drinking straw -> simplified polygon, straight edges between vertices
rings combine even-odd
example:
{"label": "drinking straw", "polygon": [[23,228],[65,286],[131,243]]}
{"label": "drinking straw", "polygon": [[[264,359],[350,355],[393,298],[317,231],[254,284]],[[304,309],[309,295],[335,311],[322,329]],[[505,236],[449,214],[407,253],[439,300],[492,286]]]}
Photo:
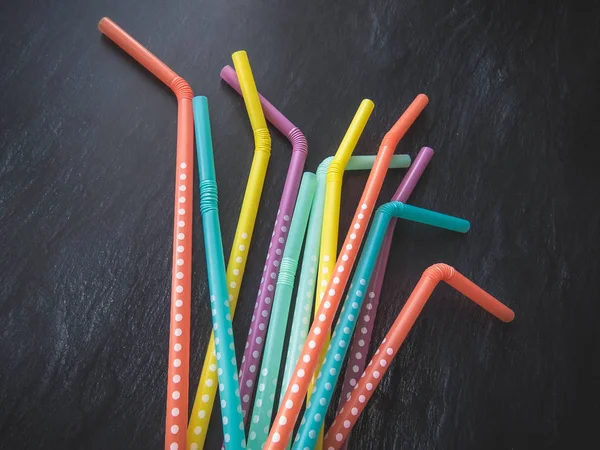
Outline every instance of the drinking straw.
{"label": "drinking straw", "polygon": [[289,237],[284,250],[273,300],[272,316],[269,324],[256,396],[253,409],[248,441],[248,448],[261,450],[268,434],[283,349],[284,338],[286,331],[291,299],[298,262],[316,186],[316,174],[306,172],[303,176],[289,231]]}
{"label": "drinking straw", "polygon": [[207,97],[194,97],[193,102],[200,184],[200,208],[204,235],[205,251],[213,326],[215,338],[224,440],[227,448],[245,448],[245,439],[238,379],[236,358],[232,327],[232,319],[227,305],[228,299],[228,292],[218,209],[218,196],[208,106]]}
{"label": "drinking straw", "polygon": [[[271,301],[277,276],[281,256],[274,252],[282,248],[275,249],[272,247],[269,251],[259,290],[259,296],[256,303],[242,361],[240,373],[240,387],[244,401],[243,406],[246,422],[248,418],[246,412],[249,408],[249,402],[253,395],[256,385],[265,338],[271,310],[272,301]],[[373,103],[369,100],[363,100],[340,146],[349,147],[352,151],[364,127],[373,108]],[[281,221],[281,231],[286,234],[290,219],[290,214],[284,214],[280,213],[274,225]],[[283,236],[275,243],[279,246],[284,244],[285,240]]]}
{"label": "drinking straw", "polygon": [[[324,159],[318,167],[316,172],[317,180],[316,192],[311,209],[298,286],[296,299],[286,358],[281,392],[281,396],[284,395],[308,332],[308,328],[315,290],[315,283],[317,275],[317,262],[320,245],[326,178],[327,171],[334,156],[330,156]],[[366,170],[372,168],[376,155],[366,155],[364,156],[352,156],[346,166],[346,171],[353,170]],[[406,167],[407,161],[411,163],[409,155],[394,155],[390,163],[390,168]]]}
{"label": "drinking straw", "polygon": [[[349,354],[338,407],[338,411],[343,405],[357,381],[358,376],[364,369],[366,362],[366,357],[369,347],[385,272],[397,219],[393,217],[388,226],[371,278],[361,310],[358,316],[355,329],[361,331],[354,334]],[[406,202],[411,194],[434,153],[430,147],[422,147],[392,198],[392,201]],[[344,442],[344,448],[349,444],[349,438]]]}
{"label": "drinking straw", "polygon": [[329,287],[319,307],[317,318],[312,325],[294,374],[284,396],[267,441],[265,447],[274,450],[284,448],[290,438],[311,378],[314,373],[325,339],[325,335],[331,326],[336,310],[347,282],[376,200],[379,193],[393,153],[399,141],[427,104],[428,98],[420,93],[384,138],[378,152],[376,160],[364,190],[349,231],[343,246],[342,252],[336,264],[336,275],[330,282]]}
{"label": "drinking straw", "polygon": [[444,281],[503,322],[511,322],[514,318],[514,312],[447,264],[438,263],[426,269],[410,296],[355,387],[350,397],[335,419],[325,438],[325,445],[328,450],[338,449],[350,432],[390,364],[438,283]]}
{"label": "drinking straw", "polygon": [[308,403],[293,448],[314,448],[316,441],[317,435],[323,424],[323,420],[330,402],[346,352],[348,342],[352,335],[357,316],[360,310],[387,227],[393,217],[400,218],[463,233],[467,232],[470,226],[468,221],[397,202],[391,202],[380,206],[376,213],[360,259],[353,277],[349,294],[344,302],[330,345],[321,368],[312,398]]}
{"label": "drinking straw", "polygon": [[[233,310],[238,297],[247,259],[247,252],[250,245],[268,164],[270,158],[271,142],[259,101],[251,69],[245,52],[236,52],[233,57],[238,66],[238,71],[242,87],[244,100],[255,138],[255,147],[253,159],[229,259],[227,269],[227,282],[229,289],[229,298],[226,306]],[[211,334],[188,429],[188,443],[191,450],[203,448],[217,388],[217,363],[214,336]]]}
{"label": "drinking straw", "polygon": [[192,101],[193,93],[188,83],[107,17],[101,19],[98,25],[99,30],[171,89],[178,99],[178,120],[176,166],[176,185],[172,263],[170,327],[166,416],[165,449],[171,450],[184,449],[187,444],[184,431],[187,424],[189,376],[189,356],[192,249],[192,209],[189,205],[193,205],[193,124]]}
{"label": "drinking straw", "polygon": [[[251,325],[244,351],[240,373],[240,377],[243,405],[243,413],[246,420],[253,393],[263,348],[267,331],[277,277],[280,269],[281,259],[289,232],[290,222],[297,196],[301,177],[307,155],[307,144],[303,134],[291,122],[263,97],[259,94],[267,119],[286,135],[292,144],[292,155],[285,182],[264,267]],[[239,92],[239,85],[235,71],[231,67],[227,66],[221,70],[221,78]]]}

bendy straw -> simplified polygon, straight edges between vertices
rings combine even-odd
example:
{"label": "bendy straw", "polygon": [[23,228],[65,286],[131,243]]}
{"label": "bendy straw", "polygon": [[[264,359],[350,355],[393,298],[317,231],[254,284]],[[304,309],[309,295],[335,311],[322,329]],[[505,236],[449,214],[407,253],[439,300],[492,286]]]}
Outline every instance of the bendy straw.
{"label": "bendy straw", "polygon": [[[307,147],[305,138],[299,130],[265,99],[261,98],[262,103],[265,107],[265,113],[271,122],[285,134],[292,143],[292,155],[285,182],[264,267],[249,331],[244,350],[240,372],[240,387],[242,394],[242,404],[244,416],[247,422],[247,414],[250,408],[250,400],[253,395],[268,327],[275,289],[283,252],[288,236],[291,218],[298,193],[302,173],[307,155]],[[229,67],[225,67],[221,73],[222,78],[237,91],[236,73]]]}
{"label": "bendy straw", "polygon": [[214,334],[215,338],[224,440],[227,448],[245,448],[245,440],[235,350],[232,327],[232,320],[228,306],[228,292],[218,209],[218,195],[213,153],[207,97],[194,97],[193,102],[199,174],[200,198],[200,207],[203,228],[207,273]]}
{"label": "bendy straw", "polygon": [[[317,180],[317,186],[311,210],[301,268],[287,353],[281,391],[281,396],[284,395],[301,351],[308,332],[317,275],[317,264],[320,245],[326,178],[327,171],[334,156],[330,156],[324,159],[318,167],[316,172]],[[371,169],[375,160],[375,155],[366,155],[364,156],[352,156],[346,166],[346,171]],[[410,158],[406,155],[393,155],[389,168],[405,168],[410,162]]]}
{"label": "bendy straw", "polygon": [[[238,66],[238,73],[242,87],[244,100],[255,138],[255,150],[231,251],[227,268],[227,281],[229,290],[228,307],[233,310],[238,297],[247,258],[248,251],[251,241],[267,168],[270,157],[271,141],[262,112],[250,66],[245,52],[237,52],[234,56],[234,61]],[[211,335],[188,428],[188,444],[190,448],[203,448],[217,387],[217,361],[215,347],[214,336]]]}
{"label": "bendy straw", "polygon": [[[393,217],[388,226],[372,275],[369,287],[365,292],[364,302],[357,318],[355,329],[360,331],[354,333],[346,367],[338,408],[341,408],[355,385],[366,364],[366,355],[368,351],[383,281],[397,219]],[[422,147],[392,198],[392,201],[406,202],[414,189],[418,181],[434,154],[433,150],[428,147]],[[349,439],[346,439],[344,446],[348,445]]]}
{"label": "bendy straw", "polygon": [[327,291],[321,302],[316,319],[312,325],[294,374],[287,389],[272,427],[265,447],[274,450],[285,448],[290,438],[310,382],[317,365],[319,355],[324,345],[326,332],[330,329],[336,311],[363,238],[378,195],[380,191],[392,156],[398,142],[425,107],[428,101],[425,95],[420,93],[384,138],[378,152],[377,158],[364,190],[342,250],[335,267],[335,276],[331,280]]}
{"label": "bendy straw", "polygon": [[323,424],[323,420],[330,402],[346,353],[367,288],[388,226],[393,217],[401,218],[458,232],[465,233],[470,227],[469,222],[465,220],[396,202],[390,202],[379,207],[376,213],[350,286],[350,292],[344,303],[327,352],[316,383],[315,390],[308,404],[299,430],[294,443],[294,449],[314,448],[317,436]]}
{"label": "bendy straw", "polygon": [[[316,175],[308,172],[303,175],[289,230],[289,236],[283,254],[275,291],[273,298],[273,308],[266,338],[264,353],[258,383],[258,388],[251,416],[248,444],[249,449],[261,450],[268,434],[278,378],[290,306],[296,271],[316,186]],[[255,366],[253,370],[258,372],[259,368]]]}
{"label": "bendy straw", "polygon": [[344,406],[334,421],[325,438],[324,445],[329,450],[338,449],[349,434],[382,378],[394,357],[397,353],[432,293],[439,282],[444,281],[503,322],[511,322],[514,318],[514,312],[447,264],[436,264],[426,269],[400,313],[376,352]]}
{"label": "bendy straw", "polygon": [[158,78],[174,92],[178,101],[178,119],[175,191],[175,218],[172,259],[171,301],[166,416],[165,448],[169,450],[185,450],[186,444],[185,429],[187,425],[189,377],[189,358],[191,283],[193,186],[193,134],[192,101],[193,93],[188,83],[112,21],[106,17],[100,20],[98,27],[101,32]]}

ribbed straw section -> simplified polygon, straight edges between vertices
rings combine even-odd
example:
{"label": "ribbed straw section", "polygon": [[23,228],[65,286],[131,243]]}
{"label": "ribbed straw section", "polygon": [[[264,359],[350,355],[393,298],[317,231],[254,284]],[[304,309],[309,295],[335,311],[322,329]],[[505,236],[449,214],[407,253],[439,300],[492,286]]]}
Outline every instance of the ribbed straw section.
{"label": "ribbed straw section", "polygon": [[178,99],[185,99],[183,98],[192,99],[193,97],[193,92],[190,86],[184,79],[180,77],[176,77],[172,82],[170,87],[173,91]]}
{"label": "ribbed straw section", "polygon": [[277,281],[277,285],[287,285],[293,287],[295,278],[295,274],[297,269],[297,261],[290,258],[284,257],[281,261],[280,265],[280,269]]}
{"label": "ribbed straw section", "polygon": [[429,267],[424,273],[422,277],[428,277],[437,282],[442,281],[447,281],[451,279],[455,274],[455,268],[443,263],[439,263]]}
{"label": "ribbed straw section", "polygon": [[218,191],[216,182],[212,180],[206,180],[200,182],[200,210],[202,215],[210,211],[216,210],[218,205]]}
{"label": "ribbed straw section", "polygon": [[319,165],[316,171],[317,178],[318,177],[323,177],[327,175],[329,167],[333,158],[333,156],[328,156],[330,157],[325,158]]}
{"label": "ribbed straw section", "polygon": [[293,147],[293,151],[298,151],[307,154],[307,141],[305,137],[298,127],[294,127],[288,134],[288,138],[291,143]]}
{"label": "ribbed straw section", "polygon": [[262,152],[266,153],[270,155],[271,151],[271,140],[270,135],[267,128],[262,128],[254,130],[255,144],[255,151]]}

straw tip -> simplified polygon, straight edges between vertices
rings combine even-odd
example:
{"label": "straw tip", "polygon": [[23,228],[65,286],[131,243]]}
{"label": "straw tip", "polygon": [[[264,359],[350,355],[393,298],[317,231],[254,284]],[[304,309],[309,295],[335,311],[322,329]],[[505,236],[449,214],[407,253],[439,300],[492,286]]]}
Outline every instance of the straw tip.
{"label": "straw tip", "polygon": [[230,74],[235,71],[234,70],[230,65],[226,65],[221,69],[220,74],[221,78],[225,78],[228,74]]}
{"label": "straw tip", "polygon": [[371,110],[373,109],[375,105],[373,101],[369,99],[363,99],[361,102],[360,107],[363,108],[368,108]]}
{"label": "straw tip", "polygon": [[427,95],[422,93],[419,93],[415,99],[416,101],[423,102],[426,104],[429,102],[429,99]]}
{"label": "straw tip", "polygon": [[513,321],[515,317],[515,314],[513,310],[511,309],[509,309],[505,318],[503,318],[503,320],[505,323],[509,323]]}
{"label": "straw tip", "polygon": [[244,50],[241,50],[237,51],[232,54],[232,58],[246,57],[247,59],[247,52]]}
{"label": "straw tip", "polygon": [[105,26],[110,24],[111,23],[112,23],[111,19],[107,17],[104,17],[100,19],[98,23],[98,28],[101,32]]}

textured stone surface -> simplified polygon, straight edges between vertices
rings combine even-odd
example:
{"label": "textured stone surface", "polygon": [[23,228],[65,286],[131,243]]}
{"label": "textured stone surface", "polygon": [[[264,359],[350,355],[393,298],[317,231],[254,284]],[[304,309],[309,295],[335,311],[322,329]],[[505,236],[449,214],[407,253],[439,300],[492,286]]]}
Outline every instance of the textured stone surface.
{"label": "textured stone surface", "polygon": [[[438,288],[352,435],[351,449],[485,449],[566,448],[595,439],[595,420],[600,414],[598,303],[600,299],[598,180],[600,20],[597,7],[556,6],[556,2],[417,1],[273,2],[124,1],[2,1],[0,11],[0,449],[159,449],[163,444],[177,101],[170,92],[98,32],[96,22],[107,14],[191,83],[196,93],[209,96],[225,249],[229,251],[254,146],[242,99],[218,79],[233,50],[247,49],[259,90],[305,132],[309,144],[308,171],[334,152],[362,97],[371,98],[377,106],[355,153],[373,154],[385,132],[419,91],[429,94],[430,105],[397,149],[414,155],[423,144],[437,152],[411,200],[413,204],[470,219],[473,227],[466,237],[402,222],[397,228],[374,336],[378,344],[423,270],[434,262],[446,261],[513,308],[518,316],[512,325],[501,325],[447,287]],[[273,153],[234,326],[239,356],[246,336],[290,152],[287,141],[273,130]],[[195,206],[191,383],[193,397],[209,335],[210,321],[199,209]],[[351,173],[345,176],[340,235],[344,236],[367,175]],[[389,174],[380,201],[389,199],[401,179],[402,170]],[[215,413],[206,448],[218,448],[222,439]]]}

